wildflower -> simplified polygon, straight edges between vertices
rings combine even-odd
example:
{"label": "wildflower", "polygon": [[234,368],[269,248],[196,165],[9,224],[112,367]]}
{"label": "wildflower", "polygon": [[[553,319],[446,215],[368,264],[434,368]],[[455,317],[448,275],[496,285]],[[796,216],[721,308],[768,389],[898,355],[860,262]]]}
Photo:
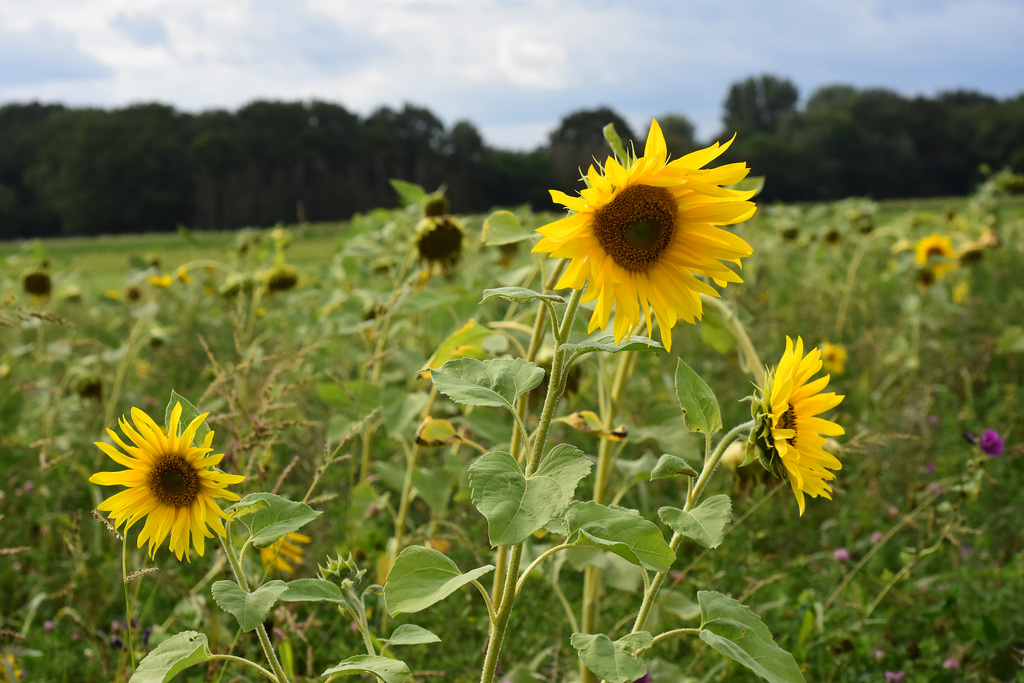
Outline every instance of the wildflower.
{"label": "wildflower", "polygon": [[849,552],[844,546],[833,551],[833,556],[836,561],[843,563],[851,561],[851,556]]}
{"label": "wildflower", "polygon": [[138,540],[139,548],[148,539],[150,556],[154,557],[158,547],[170,534],[170,547],[180,561],[183,555],[190,562],[190,540],[201,557],[204,553],[205,537],[213,537],[209,526],[223,537],[225,530],[220,518],[225,515],[214,499],[239,500],[239,496],[225,487],[243,480],[243,476],[222,473],[212,468],[222,460],[224,454],[210,455],[213,432],[208,432],[201,446],[192,446],[192,440],[208,414],[199,415],[179,434],[182,407],[178,402],[172,411],[167,433],[142,410],[133,407],[131,412],[134,427],[123,417],[119,422],[121,429],[134,445],[127,445],[112,429],[106,431],[120,450],[104,442],[96,442],[97,446],[116,462],[129,468],[121,471],[96,473],[90,477],[89,482],[106,486],[119,485],[129,487],[107,499],[97,507],[102,511],[109,511],[116,528],[125,522],[125,531],[145,517],[146,521]]}
{"label": "wildflower", "polygon": [[995,457],[999,456],[1004,452],[1005,446],[1004,440],[996,430],[987,429],[978,441],[978,445],[982,452],[991,457]]}
{"label": "wildflower", "polygon": [[429,216],[421,220],[416,229],[416,244],[420,262],[433,266],[437,265],[446,276],[451,274],[455,266],[461,258],[464,233],[463,227],[449,215]]}
{"label": "wildflower", "polygon": [[844,374],[845,365],[848,355],[847,351],[844,346],[837,344],[832,344],[826,341],[822,343],[821,352],[824,368],[827,372],[838,375]]}
{"label": "wildflower", "polygon": [[816,416],[837,406],[845,397],[832,392],[821,393],[829,381],[829,374],[811,381],[811,377],[822,369],[821,352],[815,348],[804,355],[802,339],[798,337],[795,346],[791,338],[787,337],[785,351],[775,371],[769,373],[760,396],[755,398],[753,410],[757,425],[752,433],[765,454],[766,466],[778,476],[788,475],[802,516],[805,508],[805,494],[814,497],[822,496],[831,499],[831,488],[826,482],[835,478],[833,471],[841,469],[841,463],[836,457],[824,450],[825,436],[837,436],[846,433],[840,425]]}
{"label": "wildflower", "polygon": [[298,564],[303,558],[303,548],[298,543],[308,544],[312,539],[306,535],[292,532],[287,534],[268,546],[260,549],[260,557],[265,569],[272,567],[277,570],[290,574],[294,572],[294,564]]}
{"label": "wildflower", "polygon": [[666,349],[671,347],[671,331],[679,319],[692,323],[702,317],[701,293],[718,297],[716,290],[697,276],[709,277],[720,286],[743,281],[725,262],[739,263],[740,258],[752,255],[752,249],[743,239],[715,226],[736,224],[752,216],[757,207],[749,200],[755,193],[726,189],[746,176],[749,169],[742,162],[711,169],[701,168],[722,154],[732,143],[716,144],[669,162],[664,137],[657,121],[653,120],[642,157],[627,160],[626,167],[610,156],[600,170],[591,165],[579,198],[552,189],[552,199],[568,208],[572,214],[537,230],[543,237],[532,250],[571,260],[555,288],[585,289],[582,302],[597,301],[588,329],[607,328],[614,307],[615,311],[614,338],[622,341],[644,318],[650,330],[652,308]]}
{"label": "wildflower", "polygon": [[915,246],[915,262],[920,266],[931,271],[937,280],[942,278],[953,268],[952,263],[957,255],[953,247],[951,237],[933,234],[918,241]]}
{"label": "wildflower", "polygon": [[944,669],[959,669],[961,665],[960,661],[954,657],[950,657],[945,660],[942,665]]}
{"label": "wildflower", "polygon": [[170,287],[173,281],[171,276],[168,273],[160,276],[152,275],[148,278],[148,282],[152,285],[157,287],[164,288]]}
{"label": "wildflower", "polygon": [[54,624],[52,620],[45,620],[43,624],[43,627],[45,631],[52,631],[54,628]]}
{"label": "wildflower", "polygon": [[881,541],[884,536],[884,534],[880,531],[877,530],[873,532],[870,537],[871,544],[876,544]]}
{"label": "wildflower", "polygon": [[192,281],[192,279],[187,269],[183,266],[179,266],[175,273],[175,277],[180,281],[186,284]]}
{"label": "wildflower", "polygon": [[885,683],[903,683],[905,672],[903,671],[896,672],[886,671],[885,674]]}

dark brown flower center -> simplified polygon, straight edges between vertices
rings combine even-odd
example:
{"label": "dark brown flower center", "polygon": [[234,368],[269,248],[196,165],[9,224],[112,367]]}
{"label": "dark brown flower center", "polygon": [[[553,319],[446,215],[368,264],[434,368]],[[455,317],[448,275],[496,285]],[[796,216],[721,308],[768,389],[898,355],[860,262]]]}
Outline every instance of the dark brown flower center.
{"label": "dark brown flower center", "polygon": [[671,193],[665,188],[643,185],[632,185],[620,191],[610,203],[595,213],[595,234],[601,247],[609,254],[617,265],[631,272],[645,272],[654,266],[671,241],[676,225],[678,207]]}
{"label": "dark brown flower center", "polygon": [[786,441],[795,447],[797,437],[796,433],[797,421],[795,410],[791,402],[779,420],[778,426],[780,429],[793,430],[795,435]]}
{"label": "dark brown flower center", "polygon": [[152,492],[161,503],[171,507],[178,508],[190,506],[196,499],[200,491],[200,479],[196,470],[181,456],[173,455],[159,458],[151,471],[149,479],[149,485]]}
{"label": "dark brown flower center", "polygon": [[944,257],[945,253],[944,249],[938,246],[934,246],[929,248],[925,256],[930,259],[932,257]]}

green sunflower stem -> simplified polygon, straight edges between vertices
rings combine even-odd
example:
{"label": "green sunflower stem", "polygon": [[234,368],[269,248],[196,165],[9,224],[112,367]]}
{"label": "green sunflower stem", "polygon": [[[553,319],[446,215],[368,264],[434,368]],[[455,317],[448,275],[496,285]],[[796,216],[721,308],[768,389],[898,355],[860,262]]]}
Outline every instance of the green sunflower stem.
{"label": "green sunflower stem", "polygon": [[128,639],[128,649],[133,672],[135,671],[136,665],[134,654],[134,646],[131,608],[129,596],[126,567],[127,541],[127,536],[122,537],[122,552],[121,556],[122,572],[122,584],[124,589],[124,593],[126,609],[126,628]]}
{"label": "green sunflower stem", "polygon": [[[241,589],[247,593],[251,592],[244,574],[244,569],[241,563],[241,559],[235,554],[230,535],[230,522],[224,536],[219,536],[219,540],[231,567],[236,581]],[[289,680],[282,667],[263,624],[261,622],[255,629],[265,656],[270,664],[277,683],[289,683]]]}
{"label": "green sunflower stem", "polygon": [[702,293],[700,296],[703,303],[713,306],[720,312],[724,321],[730,328],[736,338],[750,371],[754,378],[757,385],[763,387],[765,380],[765,368],[744,326],[733,309],[720,299]]}
{"label": "green sunflower stem", "polygon": [[[529,451],[525,471],[526,478],[533,475],[539,467],[545,448],[547,436],[555,409],[563,391],[566,353],[562,345],[567,341],[582,294],[582,290],[574,290],[566,309],[561,325],[554,332],[557,345],[553,360],[544,404],[537,427],[529,442]],[[495,615],[490,624],[483,668],[481,674],[481,683],[493,683],[502,644],[517,594],[519,573],[524,544],[520,543],[510,547],[500,601],[497,602]]]}

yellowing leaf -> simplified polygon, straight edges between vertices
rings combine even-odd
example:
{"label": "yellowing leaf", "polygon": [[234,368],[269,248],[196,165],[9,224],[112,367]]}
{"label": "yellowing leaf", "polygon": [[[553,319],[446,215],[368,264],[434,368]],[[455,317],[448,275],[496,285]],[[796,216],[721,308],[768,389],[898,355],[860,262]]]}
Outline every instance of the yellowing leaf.
{"label": "yellowing leaf", "polygon": [[486,355],[482,347],[483,341],[493,333],[489,328],[480,325],[472,318],[458,330],[448,337],[437,349],[424,366],[420,373],[420,378],[430,378],[430,369],[436,369],[449,360],[458,358],[467,357],[479,359]]}
{"label": "yellowing leaf", "polygon": [[564,417],[558,418],[554,421],[564,423],[576,430],[597,435],[600,438],[618,442],[627,439],[627,430],[624,424],[612,429],[608,429],[604,427],[599,417],[592,411],[578,411]]}
{"label": "yellowing leaf", "polygon": [[419,446],[435,448],[461,441],[453,425],[447,420],[433,418],[428,416],[422,422],[416,432],[415,441]]}

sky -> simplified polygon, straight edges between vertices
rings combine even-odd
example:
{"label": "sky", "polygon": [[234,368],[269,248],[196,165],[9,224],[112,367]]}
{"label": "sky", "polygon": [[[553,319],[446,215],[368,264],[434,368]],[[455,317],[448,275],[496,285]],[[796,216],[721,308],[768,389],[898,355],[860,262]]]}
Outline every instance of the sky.
{"label": "sky", "polygon": [[399,109],[406,102],[426,107],[449,126],[462,119],[474,123],[490,146],[527,150],[543,144],[565,114],[606,105],[621,114],[643,138],[652,117],[680,113],[692,121],[702,142],[720,133],[723,101],[731,83],[765,73],[793,80],[804,99],[823,85],[845,83],[861,88],[884,87],[909,96],[931,96],[944,90],[969,89],[1004,98],[1024,91],[1024,0],[700,0],[0,0],[0,103],[39,101],[108,108],[155,100],[192,113],[215,108],[234,110],[256,99],[331,101],[363,116],[384,105]]}

